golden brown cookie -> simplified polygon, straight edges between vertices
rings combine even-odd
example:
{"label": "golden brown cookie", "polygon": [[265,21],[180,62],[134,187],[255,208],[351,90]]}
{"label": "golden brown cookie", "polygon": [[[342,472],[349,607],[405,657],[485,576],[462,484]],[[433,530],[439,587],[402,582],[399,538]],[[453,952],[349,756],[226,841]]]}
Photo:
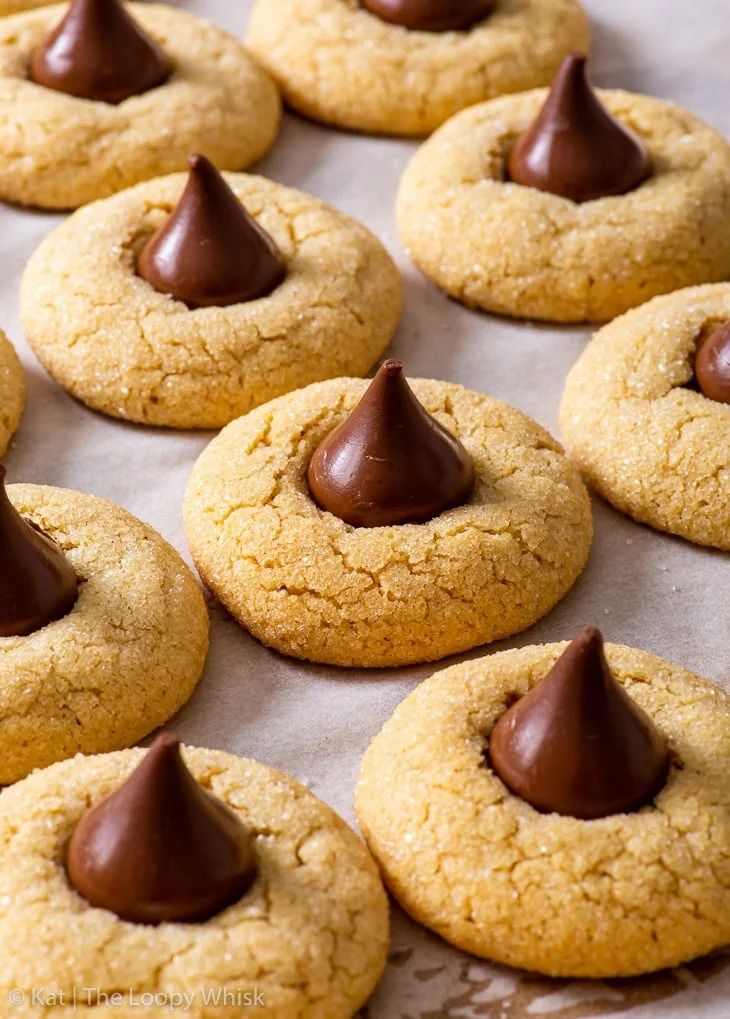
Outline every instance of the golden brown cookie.
{"label": "golden brown cookie", "polygon": [[2,330],[0,330],[0,457],[4,455],[6,451],[11,438],[18,426],[25,401],[25,383],[22,367],[13,347]]}
{"label": "golden brown cookie", "polygon": [[433,660],[521,631],[547,612],[567,593],[585,565],[592,537],[590,504],[580,479],[550,435],[519,411],[490,397],[442,381],[416,380],[412,387],[425,409],[464,444],[474,463],[477,481],[471,500],[424,523],[382,527],[353,527],[314,504],[305,478],[312,454],[323,438],[354,409],[368,385],[363,380],[339,379],[310,386],[263,406],[228,426],[204,451],[193,471],[184,502],[186,529],[193,557],[205,582],[237,620],[262,641],[284,653],[308,660],[346,666],[381,667]]}
{"label": "golden brown cookie", "polygon": [[[21,315],[27,338],[51,375],[78,399],[107,414],[148,424],[188,428],[217,428],[267,400],[311,382],[344,373],[365,374],[387,346],[400,317],[401,289],[399,274],[385,249],[365,227],[312,196],[255,176],[228,175],[227,179],[252,215],[274,239],[288,265],[284,282],[266,297],[236,305],[195,309],[158,292],[135,273],[136,258],[150,236],[166,219],[185,185],[184,174],[145,183],[74,214],[44,241],[29,262],[22,284]],[[69,252],[73,252],[74,272],[68,275]]]}
{"label": "golden brown cookie", "polygon": [[578,0],[500,0],[492,14],[465,31],[431,32],[411,30],[385,22],[353,0],[257,0],[250,20],[248,44],[279,84],[289,105],[310,117],[342,127],[373,133],[412,135],[427,135],[458,110],[489,98],[547,84],[570,50],[587,51],[590,40],[588,21]]}
{"label": "golden brown cookie", "polygon": [[638,811],[587,821],[563,815],[540,813],[508,790],[486,762],[490,733],[504,709],[544,677],[567,645],[553,644],[510,650],[435,673],[401,704],[365,754],[356,794],[357,811],[363,831],[393,894],[413,917],[459,947],[498,962],[555,976],[601,978],[634,975],[673,966],[727,944],[730,937],[730,700],[724,691],[682,668],[634,648],[609,645],[606,652],[613,673],[668,741],[672,758],[668,779],[652,803]]}
{"label": "golden brown cookie", "polygon": [[478,105],[455,116],[418,150],[402,177],[397,204],[397,221],[402,240],[415,262],[434,283],[465,304],[514,317],[569,322],[608,320],[657,295],[689,285],[717,281],[730,276],[730,147],[726,140],[687,111],[663,100],[619,91],[598,93],[606,108],[643,139],[653,162],[654,175],[630,193],[580,203],[506,180],[506,159],[516,140],[530,127],[547,96],[542,89]]}
{"label": "golden brown cookie", "polygon": [[115,105],[85,100],[35,84],[26,74],[30,57],[64,15],[65,5],[55,5],[11,16],[0,23],[0,199],[45,208],[72,208],[111,194],[146,179],[184,169],[189,153],[202,149],[221,168],[242,169],[262,156],[272,143],[279,127],[280,99],[272,81],[240,43],[220,29],[173,6],[147,3],[129,5],[135,19],[161,47],[174,66],[166,83]]}
{"label": "golden brown cookie", "polygon": [[10,15],[22,11],[41,6],[48,6],[48,0],[0,0],[0,16]]}
{"label": "golden brown cookie", "polygon": [[730,319],[730,283],[687,289],[655,300],[627,314],[600,330],[573,367],[567,379],[561,407],[561,427],[569,452],[590,484],[608,501],[637,520],[704,545],[730,550],[730,406],[706,397],[693,386],[694,360],[699,341],[716,325]]}
{"label": "golden brown cookie", "polygon": [[[34,989],[63,996],[48,1010],[12,1009],[20,1015],[117,1015],[124,1019],[182,1014],[198,1019],[256,1015],[278,1019],[349,1019],[370,995],[384,966],[389,933],[387,901],[374,864],[361,842],[334,812],[290,776],[259,763],[214,750],[188,748],[183,755],[195,778],[228,806],[257,837],[254,844],[259,877],[244,898],[204,923],[166,923],[156,927],[124,922],[111,912],[91,907],[69,884],[63,862],[69,837],[88,807],[114,792],[144,756],[140,750],[75,759],[38,772],[1,796],[0,814],[0,997],[22,993],[28,1006]],[[121,997],[111,1005],[108,997],[116,991]]]}
{"label": "golden brown cookie", "polygon": [[67,615],[26,636],[0,637],[0,784],[15,782],[32,770],[79,752],[92,753],[129,746],[167,720],[188,700],[202,674],[208,646],[208,614],[201,592],[183,559],[154,530],[114,504],[86,494],[38,485],[11,485],[7,493],[18,511],[40,527],[62,547],[81,584],[78,601]]}

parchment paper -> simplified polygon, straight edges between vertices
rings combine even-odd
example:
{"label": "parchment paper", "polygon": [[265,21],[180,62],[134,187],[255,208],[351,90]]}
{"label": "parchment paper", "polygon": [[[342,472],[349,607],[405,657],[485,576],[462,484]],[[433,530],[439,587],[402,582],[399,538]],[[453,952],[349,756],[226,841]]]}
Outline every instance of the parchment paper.
{"label": "parchment paper", "polygon": [[[415,145],[410,142],[364,138],[328,130],[289,116],[274,151],[256,169],[275,180],[312,192],[367,223],[398,260],[405,282],[405,313],[391,352],[404,360],[409,374],[452,380],[508,400],[554,432],[563,379],[590,335],[587,329],[515,323],[471,312],[446,299],[410,265],[397,240],[392,212],[398,178]],[[211,601],[213,628],[209,664],[197,694],[172,724],[186,741],[253,756],[296,775],[353,824],[352,787],[363,750],[397,705],[434,666],[382,672],[345,671],[298,664],[260,646]],[[61,217],[0,207],[0,321],[22,354],[29,386],[28,407],[6,462],[14,479],[71,487],[112,499],[152,524],[189,559],[181,521],[181,498],[192,463],[212,436],[148,429],[113,422],[82,407],[51,382],[24,344],[17,320],[18,283],[27,257]],[[587,621],[600,625],[609,639],[649,649],[730,687],[730,576],[728,557],[648,530],[595,500],[596,538],[588,569],[573,591],[548,617],[517,638],[491,649],[566,638]],[[364,1013],[370,1019],[529,1019],[590,1019],[602,1015],[682,1019],[727,1019],[730,1015],[730,958],[721,955],[644,980],[594,984],[550,981],[489,965],[450,948],[394,910],[392,958],[385,979]],[[657,94],[683,104],[730,136],[730,6],[726,0],[586,0],[594,28],[593,76],[598,84]],[[248,19],[248,0],[189,0],[183,5],[241,36]]]}

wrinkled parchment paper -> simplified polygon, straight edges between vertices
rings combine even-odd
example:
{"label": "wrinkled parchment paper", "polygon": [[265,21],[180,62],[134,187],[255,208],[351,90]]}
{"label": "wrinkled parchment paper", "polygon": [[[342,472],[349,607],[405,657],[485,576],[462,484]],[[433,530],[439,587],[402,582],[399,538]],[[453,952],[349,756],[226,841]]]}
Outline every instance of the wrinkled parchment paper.
{"label": "wrinkled parchment paper", "polygon": [[[409,263],[397,240],[392,213],[397,181],[415,143],[364,138],[328,130],[289,116],[276,147],[256,170],[276,180],[311,192],[364,221],[384,242],[402,267],[406,293],[405,312],[391,352],[404,360],[409,374],[449,379],[512,402],[554,432],[563,378],[589,338],[588,329],[515,323],[471,312],[441,296]],[[261,647],[211,602],[213,626],[210,660],[199,690],[173,724],[185,741],[250,755],[295,774],[353,824],[352,792],[361,754],[394,708],[434,666],[370,673],[303,665]],[[191,466],[211,435],[146,429],[109,420],[82,407],[51,382],[24,344],[17,319],[18,285],[26,259],[61,217],[0,207],[0,321],[22,354],[29,386],[28,407],[6,462],[13,479],[71,487],[112,499],[154,526],[189,559],[181,521],[181,499]],[[588,621],[603,627],[609,639],[638,646],[673,659],[730,688],[730,564],[727,557],[642,528],[596,500],[596,538],[588,569],[569,596],[544,620],[500,648],[565,638]],[[721,955],[642,980],[605,983],[551,981],[490,965],[453,950],[394,910],[392,957],[384,980],[363,1014],[371,1019],[529,1019],[592,1019],[599,1016],[687,1019],[730,1018],[730,959]],[[651,93],[681,102],[730,137],[730,4],[724,0],[585,0],[594,25],[593,77],[598,84]],[[248,20],[249,0],[188,0],[183,5],[241,36]]]}

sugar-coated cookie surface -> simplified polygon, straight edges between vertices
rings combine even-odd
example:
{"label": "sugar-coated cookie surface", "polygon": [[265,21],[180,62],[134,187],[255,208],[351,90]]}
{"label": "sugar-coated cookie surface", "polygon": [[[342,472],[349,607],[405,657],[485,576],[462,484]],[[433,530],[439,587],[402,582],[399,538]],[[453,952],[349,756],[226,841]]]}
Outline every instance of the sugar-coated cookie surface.
{"label": "sugar-coated cookie surface", "polygon": [[637,520],[704,545],[730,550],[730,408],[692,388],[694,357],[700,338],[715,326],[730,319],[730,283],[686,289],[657,299],[617,319],[597,333],[569,374],[562,399],[561,428],[570,454],[588,481],[603,497]]}
{"label": "sugar-coated cookie surface", "polygon": [[0,638],[0,785],[16,781],[32,770],[78,753],[93,753],[130,746],[172,716],[189,698],[201,676],[207,652],[209,623],[203,596],[191,573],[176,551],[151,528],[116,505],[93,496],[67,490],[35,485],[10,485],[7,493],[18,511],[35,522],[62,547],[80,582],[79,598],[68,615],[26,636]]}
{"label": "sugar-coated cookie surface", "polygon": [[[203,924],[167,923],[157,927],[126,923],[110,912],[90,907],[69,884],[63,862],[70,834],[88,808],[116,790],[143,758],[144,750],[132,750],[89,758],[78,757],[35,774],[1,796],[0,811],[0,994],[6,999],[10,989],[57,988],[69,997],[76,987],[78,1014],[159,1017],[170,1014],[170,1005],[139,1007],[144,994],[159,994],[163,1002],[184,991],[191,996],[189,1007],[178,1006],[177,1014],[206,1019],[254,1014],[271,1019],[350,1019],[372,991],[382,971],[389,937],[387,901],[377,871],[362,842],[332,810],[291,777],[257,762],[218,751],[188,748],[183,755],[195,778],[232,809],[254,834],[259,877],[243,899]],[[121,990],[126,1003],[115,1007],[87,1007],[82,988],[98,988],[101,994]],[[215,993],[225,990],[234,995],[258,991],[258,1006],[215,1005]],[[46,1015],[69,1016],[77,1012],[70,1004],[47,1010]]]}
{"label": "sugar-coated cookie surface", "polygon": [[49,0],[0,0],[0,16],[8,15],[38,7],[49,5]]}
{"label": "sugar-coated cookie surface", "polygon": [[28,60],[64,15],[66,5],[56,5],[16,15],[0,22],[0,199],[45,208],[73,208],[108,195],[146,179],[184,169],[190,153],[201,150],[221,168],[241,170],[264,154],[275,138],[280,121],[280,100],[274,83],[242,45],[225,31],[176,7],[147,3],[129,5],[135,19],[161,47],[174,66],[171,76],[163,85],[114,105],[80,99],[36,84],[27,77]]}
{"label": "sugar-coated cookie surface", "polygon": [[720,280],[730,276],[730,146],[726,140],[687,111],[667,101],[620,91],[597,91],[606,108],[644,140],[654,165],[653,175],[634,191],[578,204],[559,196],[506,180],[506,159],[517,138],[529,128],[548,96],[544,89],[516,96],[508,96],[464,110],[446,124],[416,152],[400,181],[396,219],[402,240],[415,262],[435,284],[466,304],[509,316],[568,322],[608,320],[657,295],[686,286]]}
{"label": "sugar-coated cookie surface", "polygon": [[651,804],[635,812],[586,821],[556,814],[541,814],[509,791],[486,763],[490,731],[509,705],[543,678],[567,645],[552,644],[502,652],[436,673],[403,702],[372,743],[364,758],[356,795],[357,813],[364,833],[393,894],[414,918],[461,948],[505,964],[556,976],[600,978],[635,975],[677,965],[727,944],[730,939],[730,701],[726,692],[682,668],[634,648],[606,645],[610,670],[666,737],[672,757],[668,781]]}
{"label": "sugar-coated cookie surface", "polygon": [[516,633],[540,618],[566,594],[585,565],[592,538],[591,506],[580,478],[550,435],[519,411],[492,398],[449,383],[415,379],[411,386],[425,409],[463,443],[473,460],[477,481],[470,501],[425,523],[383,527],[353,527],[318,507],[311,497],[306,478],[309,462],[320,441],[354,409],[368,386],[364,380],[337,379],[307,387],[265,405],[228,426],[204,451],[192,473],[185,499],[185,525],[192,553],[203,580],[235,617],[260,640],[282,652],[303,659],[344,666],[383,667],[432,660]]}
{"label": "sugar-coated cookie surface", "polygon": [[[389,343],[401,310],[401,279],[388,253],[365,227],[312,196],[255,176],[225,175],[248,210],[274,239],[287,262],[287,277],[266,297],[230,306],[191,309],[159,292],[135,274],[135,259],[153,232],[165,221],[185,186],[185,174],[148,182],[75,213],[43,242],[28,264],[22,284],[21,317],[28,340],[52,376],[78,399],[107,414],[148,424],[190,428],[217,428],[269,399],[319,379],[347,373],[365,374]],[[69,252],[73,252],[74,273],[68,275]]]}
{"label": "sugar-coated cookie surface", "polygon": [[549,83],[564,56],[572,50],[587,52],[591,34],[583,8],[576,0],[499,0],[492,14],[466,31],[435,32],[415,31],[387,23],[363,8],[356,0],[257,0],[252,12],[247,43],[278,82],[289,105],[314,119],[366,132],[425,136],[463,107],[506,93],[517,92]]}
{"label": "sugar-coated cookie surface", "polygon": [[4,333],[0,329],[0,457],[6,452],[9,442],[19,423],[25,400],[25,382],[22,367],[14,349]]}

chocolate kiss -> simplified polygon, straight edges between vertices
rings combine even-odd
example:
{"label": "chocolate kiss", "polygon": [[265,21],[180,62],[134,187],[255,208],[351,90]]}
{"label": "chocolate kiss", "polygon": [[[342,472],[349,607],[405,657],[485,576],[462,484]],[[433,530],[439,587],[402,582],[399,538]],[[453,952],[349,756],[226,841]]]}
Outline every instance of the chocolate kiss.
{"label": "chocolate kiss", "polygon": [[539,810],[588,820],[632,811],[650,802],[665,782],[668,766],[667,744],[647,716],[612,675],[604,654],[602,634],[595,628],[588,627],[579,632],[545,678],[515,704],[497,722],[489,739],[491,766],[511,791]]}
{"label": "chocolate kiss", "polygon": [[695,362],[695,376],[700,390],[706,397],[721,403],[730,404],[730,320],[708,335],[697,351]]}
{"label": "chocolate kiss", "polygon": [[171,73],[171,65],[160,48],[136,23],[119,0],[73,0],[66,15],[48,38],[31,56],[30,77],[38,84],[79,98],[117,104],[134,95],[143,93],[164,83]]}
{"label": "chocolate kiss", "polygon": [[578,203],[609,196],[620,195],[637,188],[651,173],[651,159],[642,141],[606,110],[586,78],[586,56],[573,54],[566,57],[554,81],[548,97],[538,117],[528,131],[517,141],[508,158],[508,177],[516,183],[556,194]]}
{"label": "chocolate kiss", "polygon": [[160,292],[169,294],[191,307],[225,306],[257,299],[270,294],[282,281],[286,273],[284,260],[273,241],[248,213],[212,163],[200,154],[189,159],[190,172],[186,187],[176,207],[167,221],[145,246],[138,260],[137,273]]}
{"label": "chocolate kiss", "polygon": [[9,500],[5,488],[6,469],[0,465],[0,637],[22,636],[30,634],[63,617],[73,608],[78,596],[78,582],[73,570],[60,547],[36,525],[20,516]]}
{"label": "chocolate kiss", "polygon": [[361,0],[363,6],[382,20],[414,30],[437,32],[465,29],[486,17],[494,8],[496,0]]}
{"label": "chocolate kiss", "polygon": [[123,786],[84,816],[72,834],[67,855],[67,872],[72,885],[93,906],[112,911],[124,920],[145,924],[204,921],[240,899],[256,879],[256,867],[252,837],[232,811],[195,781],[181,757],[179,740],[169,734],[161,734]]}
{"label": "chocolate kiss", "polygon": [[403,376],[403,365],[394,359],[383,364],[359,404],[346,420],[331,432],[317,448],[310,462],[308,476],[310,491],[317,504],[353,526],[374,527],[427,521],[446,510],[467,501],[474,487],[475,477],[471,458],[459,441],[424,410]]}

